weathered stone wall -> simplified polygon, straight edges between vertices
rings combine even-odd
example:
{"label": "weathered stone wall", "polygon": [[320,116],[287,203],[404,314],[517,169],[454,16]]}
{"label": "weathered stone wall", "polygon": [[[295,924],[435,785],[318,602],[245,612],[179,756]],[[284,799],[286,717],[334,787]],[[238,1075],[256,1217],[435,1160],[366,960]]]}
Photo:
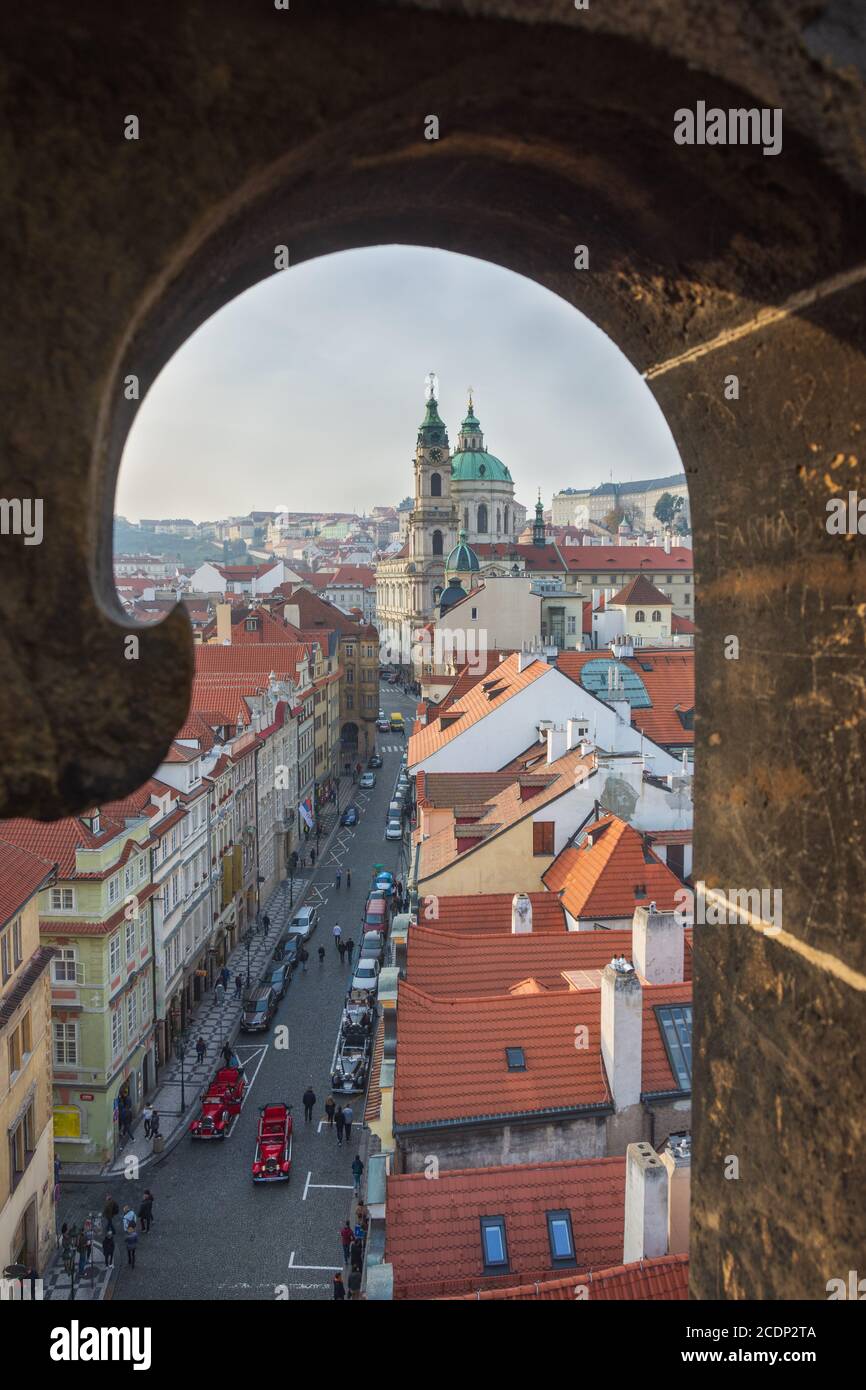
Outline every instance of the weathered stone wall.
{"label": "weathered stone wall", "polygon": [[[4,814],[52,816],[128,791],[154,768],[185,712],[193,657],[183,613],[141,633],[138,659],[125,659],[125,625],[111,590],[113,479],[136,405],[123,399],[123,378],[135,372],[145,389],[188,334],[237,292],[272,272],[275,244],[289,245],[292,262],[348,247],[402,241],[472,253],[529,275],[590,315],[642,370],[737,330],[726,345],[651,379],[688,469],[696,537],[698,647],[696,876],[721,886],[781,886],[786,930],[774,939],[740,926],[695,931],[696,1056],[692,1291],[698,1297],[823,1298],[826,1280],[855,1267],[864,1247],[862,1057],[864,976],[862,710],[864,683],[862,540],[831,539],[822,527],[826,496],[863,484],[864,302],[856,271],[866,262],[864,87],[856,68],[834,71],[823,49],[858,62],[857,41],[840,40],[842,3],[613,0],[582,13],[556,0],[404,0],[404,4],[293,0],[289,12],[219,0],[146,4],[38,0],[2,11],[0,302],[0,493],[44,499],[45,542],[32,548],[7,535],[0,544],[0,797]],[[785,150],[772,160],[746,149],[675,147],[671,113],[700,99],[712,104],[784,106]],[[756,317],[837,274],[854,272],[850,286],[779,322]],[[721,384],[728,371],[740,375],[740,399],[726,402]],[[573,270],[574,246],[590,246],[590,271]],[[440,141],[423,140],[424,117],[440,116]],[[724,660],[724,635],[740,636],[739,661]],[[126,115],[140,117],[140,140],[123,140]],[[740,1179],[724,1178],[725,1155],[740,1158]]]}

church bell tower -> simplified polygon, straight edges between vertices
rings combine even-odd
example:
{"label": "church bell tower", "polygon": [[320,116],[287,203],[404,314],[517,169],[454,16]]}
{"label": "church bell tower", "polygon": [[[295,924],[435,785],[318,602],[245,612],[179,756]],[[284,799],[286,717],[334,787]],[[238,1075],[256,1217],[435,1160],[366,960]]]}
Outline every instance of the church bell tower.
{"label": "church bell tower", "polygon": [[457,519],[451,492],[451,461],[447,429],[438,412],[436,376],[431,372],[426,379],[427,392],[425,414],[418,431],[415,455],[415,495],[409,530],[409,557],[426,579],[429,570],[432,579],[424,603],[424,609],[432,609],[432,592],[435,582],[441,582],[444,571],[444,559],[455,545]]}

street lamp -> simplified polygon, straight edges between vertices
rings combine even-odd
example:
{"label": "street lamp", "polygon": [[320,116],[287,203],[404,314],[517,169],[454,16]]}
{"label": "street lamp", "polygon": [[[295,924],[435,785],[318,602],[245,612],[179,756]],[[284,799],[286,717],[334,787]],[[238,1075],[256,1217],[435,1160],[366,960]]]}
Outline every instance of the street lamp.
{"label": "street lamp", "polygon": [[242,939],[242,944],[246,949],[247,958],[246,981],[246,989],[249,990],[250,984],[250,955],[251,945],[254,938],[254,932],[252,927],[248,927]]}
{"label": "street lamp", "polygon": [[181,1036],[176,1039],[175,1046],[176,1055],[181,1065],[181,1116],[185,1110],[185,1073],[184,1060],[186,1053],[186,1044],[185,1037]]}

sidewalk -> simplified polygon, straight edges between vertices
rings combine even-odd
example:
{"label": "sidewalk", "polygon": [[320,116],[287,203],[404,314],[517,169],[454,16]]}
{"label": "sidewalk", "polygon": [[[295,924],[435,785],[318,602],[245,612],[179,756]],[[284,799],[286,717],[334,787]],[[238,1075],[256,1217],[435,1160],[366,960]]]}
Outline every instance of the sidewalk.
{"label": "sidewalk", "polygon": [[[247,946],[238,944],[227,960],[231,978],[222,1006],[218,1004],[213,991],[208,992],[191,1016],[187,1031],[188,1042],[183,1064],[183,1088],[185,1108],[181,1115],[181,1063],[174,1055],[160,1070],[158,1088],[148,1099],[160,1116],[160,1132],[165,1141],[163,1152],[172,1149],[186,1133],[204,1089],[222,1063],[221,1052],[225,1041],[233,1042],[237,1034],[242,1010],[242,999],[234,995],[234,978],[237,973],[247,975]],[[271,958],[281,931],[291,917],[304,902],[319,869],[325,867],[326,855],[337,827],[338,818],[335,806],[329,805],[320,813],[321,837],[315,866],[294,877],[293,907],[289,909],[289,885],[287,879],[275,889],[262,911],[271,919],[267,939],[257,931],[250,947],[249,970],[251,987],[259,980]],[[101,1182],[110,1175],[125,1175],[131,1158],[136,1158],[140,1169],[148,1167],[162,1156],[153,1152],[152,1139],[145,1138],[143,1119],[138,1114],[133,1135],[124,1142],[111,1162],[96,1171],[92,1165],[63,1164],[63,1175],[78,1180],[85,1178]],[[194,1043],[201,1035],[208,1046],[203,1062],[197,1062]],[[352,786],[350,778],[341,778],[342,783]],[[341,795],[341,804],[347,804],[349,798]]]}

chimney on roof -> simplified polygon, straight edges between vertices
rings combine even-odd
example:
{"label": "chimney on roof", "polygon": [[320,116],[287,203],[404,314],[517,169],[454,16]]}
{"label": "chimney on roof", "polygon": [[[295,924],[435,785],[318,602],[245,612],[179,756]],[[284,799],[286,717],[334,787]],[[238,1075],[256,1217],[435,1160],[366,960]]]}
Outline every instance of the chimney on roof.
{"label": "chimney on roof", "polygon": [[689,1253],[690,1168],[691,1152],[691,1137],[689,1133],[670,1134],[660,1158],[668,1174],[668,1197],[667,1254]]}
{"label": "chimney on roof", "polygon": [[632,964],[622,956],[613,960],[603,969],[601,985],[601,1051],[615,1110],[619,1112],[639,1102],[641,1090],[642,1052],[642,987]]}
{"label": "chimney on roof", "polygon": [[518,671],[522,672],[531,664],[536,660],[536,655],[534,651],[521,650],[517,653],[518,659]]}
{"label": "chimney on roof", "polygon": [[649,907],[635,906],[632,929],[632,955],[636,971],[650,984],[665,984],[682,983],[684,976],[684,928],[678,921],[675,911],[659,911],[653,901]]}
{"label": "chimney on roof", "polygon": [[570,751],[580,744],[583,752],[582,744],[589,739],[589,725],[587,721],[577,718],[569,718],[566,722],[566,750]]}
{"label": "chimney on roof", "polygon": [[668,1171],[651,1144],[643,1142],[628,1145],[626,1152],[626,1173],[623,1252],[623,1265],[665,1255],[668,1251]]}
{"label": "chimney on roof", "polygon": [[216,607],[217,641],[220,645],[231,644],[231,604],[223,602],[217,602]]}
{"label": "chimney on roof", "polygon": [[663,546],[665,554],[670,554],[672,546],[671,543],[671,531],[666,529],[664,533],[664,539]]}
{"label": "chimney on roof", "polygon": [[547,751],[546,760],[548,764],[553,763],[567,751],[567,738],[566,729],[552,724],[547,729]]}
{"label": "chimney on roof", "polygon": [[511,919],[511,934],[531,934],[533,928],[532,923],[532,905],[529,896],[524,893],[515,893],[512,898]]}

